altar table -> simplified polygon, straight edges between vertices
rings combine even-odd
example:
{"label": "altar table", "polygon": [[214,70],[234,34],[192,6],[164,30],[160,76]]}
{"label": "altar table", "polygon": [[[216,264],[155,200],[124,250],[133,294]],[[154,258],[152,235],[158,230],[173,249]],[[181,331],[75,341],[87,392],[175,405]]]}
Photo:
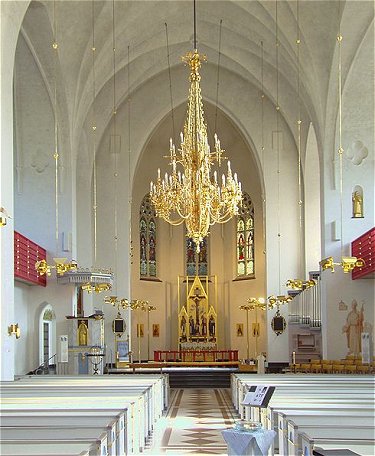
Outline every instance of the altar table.
{"label": "altar table", "polygon": [[228,361],[238,361],[238,350],[176,350],[162,351],[156,350],[158,351],[154,351],[154,361],[157,362],[165,361],[168,362],[205,362]]}

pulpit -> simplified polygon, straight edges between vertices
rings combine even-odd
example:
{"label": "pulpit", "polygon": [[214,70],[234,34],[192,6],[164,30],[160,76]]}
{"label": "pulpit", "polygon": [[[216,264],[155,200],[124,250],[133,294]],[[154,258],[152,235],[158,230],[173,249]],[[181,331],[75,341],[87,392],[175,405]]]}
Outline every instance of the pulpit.
{"label": "pulpit", "polygon": [[105,363],[104,340],[104,320],[101,314],[88,317],[66,317],[69,321],[68,346],[68,371],[70,375],[102,375]]}

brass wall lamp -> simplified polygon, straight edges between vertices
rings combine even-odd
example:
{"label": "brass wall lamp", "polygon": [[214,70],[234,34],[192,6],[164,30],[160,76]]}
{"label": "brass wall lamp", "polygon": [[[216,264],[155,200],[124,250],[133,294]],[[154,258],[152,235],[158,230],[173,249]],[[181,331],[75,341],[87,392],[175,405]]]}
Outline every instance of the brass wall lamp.
{"label": "brass wall lamp", "polygon": [[12,324],[8,326],[8,335],[10,336],[15,335],[16,339],[19,339],[20,337],[20,328],[18,324],[18,323],[16,324]]}
{"label": "brass wall lamp", "polygon": [[320,261],[319,265],[320,264],[322,271],[330,269],[332,273],[335,272],[334,266],[341,266],[344,273],[348,273],[352,271],[356,266],[361,268],[365,266],[365,262],[363,259],[355,257],[350,257],[342,256],[341,262],[334,262],[333,257],[331,256]]}
{"label": "brass wall lamp", "polygon": [[4,207],[0,207],[0,225],[1,227],[6,225],[7,223],[7,218],[11,218]]}

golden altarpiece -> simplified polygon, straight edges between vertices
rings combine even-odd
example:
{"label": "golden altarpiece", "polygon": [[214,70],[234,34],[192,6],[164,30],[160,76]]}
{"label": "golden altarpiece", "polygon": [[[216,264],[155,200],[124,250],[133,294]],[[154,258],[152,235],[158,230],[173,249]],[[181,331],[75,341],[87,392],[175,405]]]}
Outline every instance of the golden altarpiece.
{"label": "golden altarpiece", "polygon": [[178,276],[178,322],[179,328],[178,332],[179,338],[179,349],[184,351],[189,350],[195,351],[200,350],[204,351],[217,349],[217,276],[197,276],[193,277],[187,276]]}

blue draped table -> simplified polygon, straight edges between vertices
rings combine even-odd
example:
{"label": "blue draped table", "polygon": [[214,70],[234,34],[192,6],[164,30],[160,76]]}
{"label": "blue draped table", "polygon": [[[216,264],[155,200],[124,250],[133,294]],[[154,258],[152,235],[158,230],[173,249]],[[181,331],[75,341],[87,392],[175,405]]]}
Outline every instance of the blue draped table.
{"label": "blue draped table", "polygon": [[221,432],[228,447],[228,455],[235,455],[242,456],[246,455],[257,456],[264,456],[268,454],[268,451],[271,446],[275,436],[276,436],[276,432],[272,430],[256,429],[258,430],[241,431],[234,429],[227,429]]}

